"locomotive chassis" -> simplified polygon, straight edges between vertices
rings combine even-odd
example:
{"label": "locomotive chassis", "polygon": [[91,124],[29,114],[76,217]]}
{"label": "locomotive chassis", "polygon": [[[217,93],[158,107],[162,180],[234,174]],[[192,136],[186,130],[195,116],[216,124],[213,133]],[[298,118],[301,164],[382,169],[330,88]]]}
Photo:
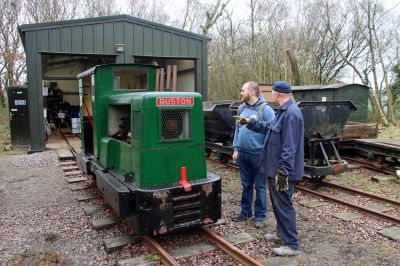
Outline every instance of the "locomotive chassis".
{"label": "locomotive chassis", "polygon": [[123,176],[115,171],[107,170],[100,165],[94,162],[92,158],[81,153],[77,153],[77,161],[80,168],[87,174],[91,174],[95,176],[96,184],[97,188],[102,192],[104,198],[121,218],[127,218],[130,225],[136,234],[143,234],[160,235],[172,232],[177,232],[184,231],[191,228],[214,223],[218,220],[221,215],[221,209],[209,207],[211,206],[221,206],[221,181],[220,177],[207,172],[207,179],[191,181],[191,191],[187,193],[182,185],[178,184],[167,187],[146,189],[140,188],[129,181],[129,176]]}

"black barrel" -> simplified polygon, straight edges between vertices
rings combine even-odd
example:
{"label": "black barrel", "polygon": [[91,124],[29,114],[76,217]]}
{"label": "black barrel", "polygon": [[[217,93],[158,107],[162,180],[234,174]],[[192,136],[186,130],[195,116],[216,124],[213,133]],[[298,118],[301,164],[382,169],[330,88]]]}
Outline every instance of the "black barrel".
{"label": "black barrel", "polygon": [[305,134],[306,139],[312,139],[316,138],[323,139],[328,139],[339,136],[343,130],[348,119],[351,113],[352,112],[357,110],[354,104],[350,101],[324,101],[326,102],[319,101],[311,102],[306,101],[302,102],[299,102],[298,105],[302,112],[304,120]]}
{"label": "black barrel", "polygon": [[332,101],[318,102],[299,102],[298,105],[303,114],[304,122],[304,139],[305,143],[304,148],[304,155],[305,163],[304,170],[314,178],[321,179],[328,175],[335,174],[339,174],[347,170],[348,164],[346,161],[341,159],[338,152],[339,148],[339,138],[351,113],[357,109],[351,101]]}
{"label": "black barrel", "polygon": [[204,124],[206,139],[207,141],[218,142],[225,144],[224,145],[228,144],[233,132],[233,128],[235,127],[235,121],[229,108],[232,102],[233,101],[210,101],[206,102],[203,102]]}

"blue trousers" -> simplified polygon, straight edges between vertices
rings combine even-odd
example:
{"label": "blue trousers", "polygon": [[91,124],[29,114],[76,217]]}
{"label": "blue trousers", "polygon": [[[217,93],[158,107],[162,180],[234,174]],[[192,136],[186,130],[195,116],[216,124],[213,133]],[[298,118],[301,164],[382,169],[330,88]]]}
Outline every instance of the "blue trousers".
{"label": "blue trousers", "polygon": [[299,249],[299,244],[298,235],[296,227],[296,214],[291,200],[294,192],[294,187],[296,183],[289,181],[289,190],[281,192],[276,191],[275,186],[275,178],[268,177],[270,197],[277,223],[277,234],[281,237],[283,241],[283,245],[288,246],[293,249]]}
{"label": "blue trousers", "polygon": [[253,207],[253,192],[255,187],[256,193],[254,207],[254,212],[255,220],[264,221],[266,217],[267,204],[266,199],[266,180],[265,175],[260,173],[258,164],[259,164],[260,155],[239,151],[237,162],[239,166],[241,183],[243,188],[241,202],[241,215],[247,217],[253,217],[252,205]]}

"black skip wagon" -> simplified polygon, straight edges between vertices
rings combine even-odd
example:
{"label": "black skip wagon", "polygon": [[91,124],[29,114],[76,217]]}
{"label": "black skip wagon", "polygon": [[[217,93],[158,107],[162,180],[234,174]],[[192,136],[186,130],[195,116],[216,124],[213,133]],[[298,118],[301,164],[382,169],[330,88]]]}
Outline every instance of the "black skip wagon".
{"label": "black skip wagon", "polygon": [[[339,153],[339,144],[340,136],[352,112],[358,110],[351,101],[302,101],[297,103],[303,114],[305,131],[305,172],[315,178],[321,179],[330,174],[338,174],[347,170],[347,162],[341,159]],[[205,125],[206,151],[209,154],[212,149],[218,152],[220,161],[226,161],[234,151],[231,145],[235,125],[232,116],[236,112],[238,104],[226,101],[204,102],[203,107]],[[273,106],[275,110],[278,107]]]}

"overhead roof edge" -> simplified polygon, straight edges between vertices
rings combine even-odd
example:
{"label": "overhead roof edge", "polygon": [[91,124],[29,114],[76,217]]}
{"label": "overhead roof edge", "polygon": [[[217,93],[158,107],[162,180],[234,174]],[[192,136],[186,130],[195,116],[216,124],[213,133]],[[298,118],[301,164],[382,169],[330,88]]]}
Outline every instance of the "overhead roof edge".
{"label": "overhead roof edge", "polygon": [[100,17],[85,18],[60,21],[29,24],[24,24],[17,27],[19,31],[21,36],[22,36],[24,32],[37,30],[51,28],[55,28],[68,25],[69,26],[89,24],[105,22],[116,21],[128,21],[134,23],[166,30],[167,31],[175,32],[192,37],[192,38],[199,39],[210,42],[211,38],[198,34],[169,26],[154,22],[138,18],[126,14],[117,15]]}
{"label": "overhead roof edge", "polygon": [[366,89],[370,89],[371,88],[367,86],[362,84],[354,83],[347,84],[345,83],[336,83],[338,84],[320,85],[310,85],[296,86],[292,86],[292,90],[315,90],[334,89],[338,89],[350,86],[357,86],[362,87]]}

